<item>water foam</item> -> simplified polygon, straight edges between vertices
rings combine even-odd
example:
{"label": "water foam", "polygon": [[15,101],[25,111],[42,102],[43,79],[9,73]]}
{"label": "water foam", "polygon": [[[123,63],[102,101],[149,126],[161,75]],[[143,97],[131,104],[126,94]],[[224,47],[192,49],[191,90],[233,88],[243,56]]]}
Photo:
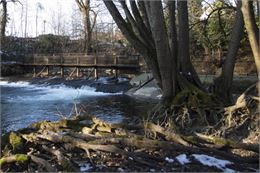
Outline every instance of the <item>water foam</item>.
{"label": "water foam", "polygon": [[28,96],[17,96],[13,97],[8,101],[42,101],[63,100],[75,100],[79,99],[83,97],[92,96],[102,96],[115,95],[119,95],[123,93],[111,93],[97,92],[95,88],[87,86],[83,86],[80,88],[74,88],[63,85],[65,84],[55,85],[47,85],[49,86],[43,85],[32,85],[28,82],[20,82],[22,81],[16,82],[0,81],[0,86],[21,88],[25,90],[31,91],[31,93],[33,93]]}
{"label": "water foam", "polygon": [[34,86],[29,84],[31,83],[24,81],[11,82],[7,81],[0,81],[0,86],[11,87],[31,87],[29,86],[33,87]]}

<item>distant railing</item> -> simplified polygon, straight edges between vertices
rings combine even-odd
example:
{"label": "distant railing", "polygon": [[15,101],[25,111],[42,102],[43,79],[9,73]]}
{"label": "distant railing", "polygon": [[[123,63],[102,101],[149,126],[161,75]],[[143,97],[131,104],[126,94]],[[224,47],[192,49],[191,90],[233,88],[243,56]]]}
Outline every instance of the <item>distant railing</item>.
{"label": "distant railing", "polygon": [[140,55],[116,55],[96,54],[90,55],[82,53],[67,53],[65,54],[32,54],[34,55],[24,57],[23,62],[24,65],[54,65],[73,66],[77,66],[100,65],[104,65],[102,66],[109,65],[134,65],[138,66],[139,65]]}

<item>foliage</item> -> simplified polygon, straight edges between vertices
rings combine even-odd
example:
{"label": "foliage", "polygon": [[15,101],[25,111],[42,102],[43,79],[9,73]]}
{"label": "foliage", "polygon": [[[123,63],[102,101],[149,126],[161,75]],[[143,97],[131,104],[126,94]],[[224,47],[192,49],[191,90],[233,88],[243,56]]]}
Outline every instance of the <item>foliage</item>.
{"label": "foliage", "polygon": [[36,52],[43,53],[58,53],[62,52],[63,48],[67,43],[69,41],[69,37],[55,35],[51,34],[46,34],[48,35],[40,35],[38,38],[38,40],[36,48],[38,51]]}
{"label": "foliage", "polygon": [[192,48],[194,49],[190,50],[196,54],[195,50],[202,49],[206,54],[212,52],[219,50],[227,50],[229,39],[230,41],[230,35],[234,21],[234,19],[236,12],[233,8],[224,2],[219,0],[215,1],[211,6],[204,7],[207,11],[209,9],[208,18],[201,19],[203,12],[201,2],[200,0],[194,0],[189,2],[190,20],[191,29],[190,32]]}

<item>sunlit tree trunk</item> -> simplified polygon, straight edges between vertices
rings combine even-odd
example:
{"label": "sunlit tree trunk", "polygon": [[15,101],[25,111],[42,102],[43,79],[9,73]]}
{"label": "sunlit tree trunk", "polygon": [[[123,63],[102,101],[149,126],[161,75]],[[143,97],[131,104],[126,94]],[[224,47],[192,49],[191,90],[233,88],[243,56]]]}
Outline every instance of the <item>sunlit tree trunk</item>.
{"label": "sunlit tree trunk", "polygon": [[[260,93],[260,56],[259,37],[259,29],[256,24],[255,19],[252,3],[252,1],[248,0],[242,0],[242,11],[246,29],[251,47],[253,54],[257,70],[258,76],[258,93]],[[260,110],[260,106],[259,104],[259,108]]]}

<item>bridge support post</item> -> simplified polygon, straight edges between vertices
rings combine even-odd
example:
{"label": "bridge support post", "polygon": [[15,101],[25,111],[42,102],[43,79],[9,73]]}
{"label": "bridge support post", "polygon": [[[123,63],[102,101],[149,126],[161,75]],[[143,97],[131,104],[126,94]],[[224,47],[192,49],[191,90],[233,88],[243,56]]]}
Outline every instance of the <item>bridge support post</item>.
{"label": "bridge support post", "polygon": [[94,70],[94,78],[96,78],[97,80],[98,76],[98,72],[96,67]]}
{"label": "bridge support post", "polygon": [[96,55],[94,58],[94,64],[96,67],[95,66],[94,69],[94,78],[97,79],[98,78],[98,74],[97,67],[96,64],[97,66],[97,60],[98,62],[97,57]]}
{"label": "bridge support post", "polygon": [[79,77],[79,69],[80,68],[76,67],[76,76]]}
{"label": "bridge support post", "polygon": [[61,77],[64,77],[64,68],[62,66],[60,70],[62,71],[60,71],[61,75]]}
{"label": "bridge support post", "polygon": [[115,76],[117,79],[118,75],[118,69],[115,69]]}
{"label": "bridge support post", "polygon": [[36,67],[34,65],[33,70],[33,77],[36,77]]}
{"label": "bridge support post", "polygon": [[46,67],[47,76],[49,76],[49,66]]}

